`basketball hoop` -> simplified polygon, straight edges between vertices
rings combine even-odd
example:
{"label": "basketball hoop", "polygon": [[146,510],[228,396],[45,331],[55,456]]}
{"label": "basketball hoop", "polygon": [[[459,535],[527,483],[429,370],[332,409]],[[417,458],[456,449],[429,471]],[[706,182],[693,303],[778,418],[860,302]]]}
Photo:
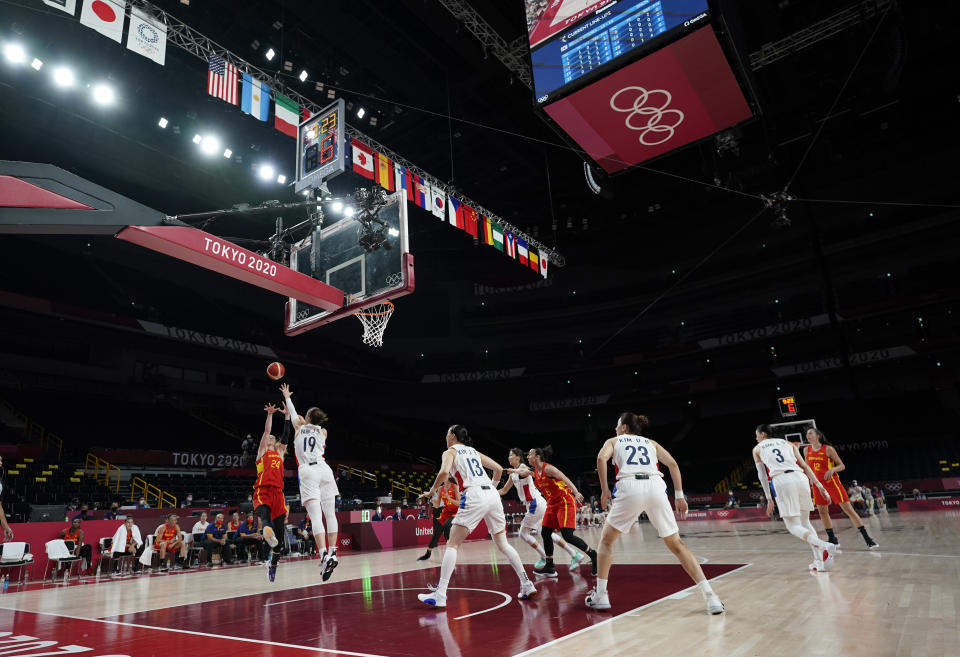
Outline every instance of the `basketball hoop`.
{"label": "basketball hoop", "polygon": [[376,347],[381,347],[383,343],[383,335],[390,318],[394,310],[394,304],[388,300],[387,300],[364,309],[354,314],[363,323],[364,331],[362,338],[365,345]]}

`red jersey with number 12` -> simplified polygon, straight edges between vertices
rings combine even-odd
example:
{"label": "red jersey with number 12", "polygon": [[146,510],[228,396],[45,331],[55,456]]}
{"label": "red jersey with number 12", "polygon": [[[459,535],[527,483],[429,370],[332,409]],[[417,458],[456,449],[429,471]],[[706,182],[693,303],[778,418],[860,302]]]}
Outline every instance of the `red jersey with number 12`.
{"label": "red jersey with number 12", "polygon": [[283,488],[283,460],[277,452],[272,450],[268,450],[256,461],[257,479],[254,488],[267,487]]}

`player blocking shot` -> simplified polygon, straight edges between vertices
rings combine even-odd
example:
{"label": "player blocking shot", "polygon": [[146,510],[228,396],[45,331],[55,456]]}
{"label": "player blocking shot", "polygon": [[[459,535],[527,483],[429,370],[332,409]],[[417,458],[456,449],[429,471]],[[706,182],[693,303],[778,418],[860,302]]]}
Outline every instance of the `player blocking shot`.
{"label": "player blocking shot", "polygon": [[[611,607],[607,586],[613,559],[613,545],[622,533],[628,532],[642,512],[646,514],[669,550],[677,557],[685,571],[700,590],[710,614],[721,614],[725,609],[706,578],[698,561],[681,540],[677,523],[666,493],[666,484],[657,464],[662,463],[668,468],[673,483],[676,511],[685,519],[688,509],[682,488],[682,479],[678,464],[669,452],[656,442],[641,435],[649,422],[646,416],[625,412],[620,415],[615,430],[617,435],[605,442],[597,457],[597,466],[602,492],[601,503],[604,509],[609,509],[601,535],[598,551],[598,575],[596,588],[588,593],[584,603],[590,608],[604,610]],[[611,493],[608,480],[608,463],[612,460],[616,469],[616,485]]]}
{"label": "player blocking shot", "polygon": [[257,479],[254,486],[253,503],[255,512],[261,522],[261,534],[271,549],[272,553],[268,568],[268,580],[274,582],[281,553],[280,538],[284,536],[284,521],[287,513],[287,509],[283,492],[283,460],[286,454],[287,446],[282,440],[278,441],[272,433],[273,415],[281,409],[271,404],[266,405],[264,409],[267,414],[264,431],[259,445],[256,462]]}
{"label": "player blocking shot", "polygon": [[[304,416],[297,415],[289,385],[285,383],[280,386],[295,435],[293,442],[297,461],[301,502],[309,515],[315,529],[314,534],[321,552],[322,581],[327,581],[338,564],[337,552],[338,534],[335,499],[339,492],[332,470],[324,458],[328,430],[320,426],[328,420],[326,414],[317,407],[310,407]],[[319,541],[324,541],[324,546],[319,545]]]}
{"label": "player blocking shot", "polygon": [[822,572],[831,570],[834,561],[836,546],[819,538],[808,517],[814,506],[810,490],[811,483],[825,499],[830,495],[808,465],[801,457],[797,446],[785,440],[771,437],[772,431],[769,425],[761,424],[755,430],[757,444],[753,449],[753,455],[760,482],[767,499],[767,514],[772,515],[774,505],[767,474],[768,469],[776,491],[776,506],[788,531],[810,545],[815,558],[809,569]]}
{"label": "player blocking shot", "polygon": [[[418,594],[418,599],[425,604],[439,608],[446,608],[448,586],[455,569],[459,547],[480,522],[484,521],[497,548],[507,559],[517,574],[521,587],[518,598],[527,599],[535,595],[537,591],[527,574],[516,551],[508,542],[506,536],[506,523],[501,499],[492,481],[499,481],[503,471],[500,465],[474,448],[467,429],[461,425],[454,425],[449,428],[445,438],[447,447],[443,454],[440,470],[429,492],[432,496],[451,476],[456,479],[461,490],[460,509],[453,519],[446,551],[443,557],[438,587],[429,593]],[[493,479],[486,473],[487,468],[493,472]]]}
{"label": "player blocking shot", "polygon": [[[519,448],[513,447],[508,454],[508,461],[511,467],[507,470],[510,474],[506,482],[498,491],[502,497],[515,487],[519,499],[526,509],[519,531],[519,537],[538,553],[540,558],[534,568],[543,568],[546,564],[546,554],[542,546],[537,542],[536,537],[540,532],[543,518],[546,512],[547,502],[534,483],[533,473],[522,461],[524,452]],[[573,570],[586,556],[564,541],[559,534],[553,532],[552,537],[554,543],[571,555],[570,569]]]}

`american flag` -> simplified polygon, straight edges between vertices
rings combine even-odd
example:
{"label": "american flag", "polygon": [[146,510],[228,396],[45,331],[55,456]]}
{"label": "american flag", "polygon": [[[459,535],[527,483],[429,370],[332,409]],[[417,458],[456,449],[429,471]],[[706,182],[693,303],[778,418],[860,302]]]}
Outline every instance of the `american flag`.
{"label": "american flag", "polygon": [[236,105],[238,104],[238,77],[236,67],[218,56],[214,56],[209,59],[208,78],[208,93],[226,102]]}

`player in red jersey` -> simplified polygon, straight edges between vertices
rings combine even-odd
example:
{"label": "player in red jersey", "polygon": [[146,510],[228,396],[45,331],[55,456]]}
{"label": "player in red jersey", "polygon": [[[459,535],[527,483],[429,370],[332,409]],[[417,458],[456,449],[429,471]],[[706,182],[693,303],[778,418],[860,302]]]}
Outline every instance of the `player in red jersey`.
{"label": "player in red jersey", "polygon": [[[431,556],[432,550],[436,548],[442,534],[448,541],[452,522],[458,511],[460,502],[460,490],[456,481],[451,477],[446,485],[441,486],[436,495],[437,507],[440,511],[439,516],[435,516],[432,536],[425,554],[416,560],[425,561]],[[419,498],[429,497],[429,493],[425,493]]]}
{"label": "player in red jersey", "polygon": [[576,503],[582,503],[584,498],[569,478],[557,468],[546,462],[553,454],[552,447],[534,448],[528,452],[528,462],[534,471],[507,470],[512,473],[516,472],[520,477],[533,476],[536,486],[547,501],[547,509],[542,521],[541,535],[547,563],[542,567],[533,569],[535,574],[547,577],[557,577],[553,559],[553,532],[557,530],[566,542],[580,549],[591,559],[593,576],[597,574],[597,552],[591,548],[579,537],[573,531],[576,526]]}
{"label": "player in red jersey", "polygon": [[850,519],[853,524],[859,531],[869,550],[880,547],[868,533],[862,521],[853,507],[837,473],[845,470],[845,466],[834,447],[827,441],[824,433],[817,428],[807,429],[806,438],[810,444],[803,449],[804,459],[829,493],[829,499],[825,497],[814,487],[813,498],[830,543],[840,545],[834,532],[829,512],[830,503],[836,503]]}
{"label": "player in red jersey", "polygon": [[284,534],[284,519],[287,513],[287,509],[283,492],[283,462],[287,447],[285,443],[277,440],[271,433],[273,414],[281,410],[286,414],[286,409],[276,407],[271,403],[263,407],[267,414],[264,431],[260,443],[256,459],[257,479],[254,485],[253,503],[255,512],[261,521],[261,532],[265,540],[273,551],[268,569],[268,581],[274,581],[281,552],[280,540]]}

